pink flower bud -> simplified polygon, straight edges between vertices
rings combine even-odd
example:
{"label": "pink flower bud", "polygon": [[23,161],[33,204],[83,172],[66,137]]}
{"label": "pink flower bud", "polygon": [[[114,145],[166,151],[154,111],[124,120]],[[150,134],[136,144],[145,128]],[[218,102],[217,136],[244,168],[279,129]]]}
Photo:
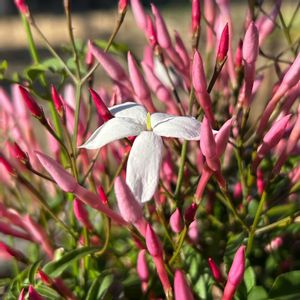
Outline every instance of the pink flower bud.
{"label": "pink flower bud", "polygon": [[199,239],[199,228],[197,220],[194,220],[189,226],[188,231],[188,235],[190,239],[193,243],[197,243]]}
{"label": "pink flower bud", "polygon": [[200,203],[201,199],[202,201],[202,196],[206,186],[209,180],[213,173],[213,171],[206,166],[206,163],[204,167],[203,167],[201,176],[199,181],[198,184],[195,195],[195,199],[196,203]]}
{"label": "pink flower bud", "polygon": [[258,36],[259,34],[254,22],[251,22],[247,30],[244,38],[242,52],[244,61],[249,64],[255,63],[255,62],[257,58],[259,48],[258,43]]}
{"label": "pink flower bud", "polygon": [[0,242],[0,252],[2,252],[9,256],[13,257],[17,260],[25,264],[28,264],[28,259],[24,256],[22,252],[19,251],[12,248],[3,242]]}
{"label": "pink flower bud", "polygon": [[16,176],[16,171],[9,162],[3,155],[3,154],[0,153],[0,165],[1,165],[5,168],[6,172],[13,176]]}
{"label": "pink flower bud", "polygon": [[15,4],[17,8],[20,12],[21,14],[28,15],[29,13],[29,9],[27,5],[25,0],[14,0]]}
{"label": "pink flower bud", "polygon": [[127,9],[129,2],[129,0],[119,0],[118,7],[119,14],[123,14]]}
{"label": "pink flower bud", "polygon": [[222,275],[220,269],[212,258],[208,258],[208,262],[209,266],[210,269],[214,279],[215,279],[215,281],[219,283],[223,282],[223,280],[224,280]]}
{"label": "pink flower bud", "polygon": [[172,215],[171,214],[170,221],[170,226],[173,231],[173,232],[178,233],[183,229],[182,218],[179,210],[178,207]]}
{"label": "pink flower bud", "polygon": [[156,234],[152,228],[150,224],[147,224],[146,233],[146,242],[147,248],[151,256],[155,257],[160,256],[162,256],[162,247],[158,238]]}
{"label": "pink flower bud", "polygon": [[87,211],[84,205],[79,199],[75,198],[73,202],[73,208],[74,214],[79,222],[88,229],[92,231],[93,227],[89,220],[89,216]]}
{"label": "pink flower bud", "polygon": [[37,273],[41,281],[46,285],[51,286],[53,284],[53,280],[45,273],[40,269]]}
{"label": "pink flower bud", "polygon": [[178,54],[183,62],[185,67],[189,69],[190,63],[190,57],[188,52],[178,32],[176,30],[175,33],[175,49]]}
{"label": "pink flower bud", "polygon": [[85,62],[87,66],[88,69],[90,69],[94,63],[94,57],[91,51],[90,47],[87,47],[86,55],[85,58]]}
{"label": "pink flower bud", "polygon": [[18,299],[19,300],[25,300],[25,288],[23,288],[20,293]]}
{"label": "pink flower bud", "polygon": [[25,164],[29,163],[29,159],[28,154],[24,152],[16,142],[15,141],[12,145],[11,143],[10,151],[12,156],[17,159],[20,163]]}
{"label": "pink flower bud", "polygon": [[213,114],[211,100],[210,96],[207,92],[201,93],[195,92],[196,98],[198,101],[200,105],[203,110],[205,115],[208,119],[211,124],[214,124],[215,122],[214,116]]}
{"label": "pink flower bud", "polygon": [[229,119],[224,123],[217,133],[215,137],[216,147],[216,151],[217,157],[221,157],[225,151],[228,143],[232,125],[232,119]]}
{"label": "pink flower bud", "polygon": [[218,48],[217,57],[217,63],[219,63],[221,64],[227,56],[229,45],[229,32],[228,23],[226,23],[221,35],[219,44]]}
{"label": "pink flower bud", "polygon": [[194,299],[193,294],[187,282],[184,272],[181,270],[177,269],[175,272],[174,281],[174,290],[175,300],[192,300]]}
{"label": "pink flower bud", "polygon": [[234,198],[234,199],[239,200],[242,196],[242,184],[239,182],[237,182],[234,186],[233,194]]}
{"label": "pink flower bud", "polygon": [[34,117],[40,119],[44,118],[44,114],[42,109],[36,102],[25,88],[19,85],[19,90],[28,109]]}
{"label": "pink flower bud", "polygon": [[102,100],[100,96],[94,89],[90,88],[89,90],[96,107],[98,113],[101,118],[102,118],[103,122],[106,122],[112,118],[113,118],[113,115],[111,114],[103,100]]}
{"label": "pink flower bud", "polygon": [[260,195],[262,194],[265,188],[264,177],[262,170],[259,167],[257,170],[257,178],[256,180],[257,190]]}
{"label": "pink flower bud", "polygon": [[10,235],[14,237],[20,238],[25,240],[32,241],[31,237],[26,232],[19,230],[16,229],[7,223],[3,222],[0,221],[0,232],[4,234]]}
{"label": "pink flower bud", "polygon": [[224,293],[222,299],[223,300],[230,300],[234,297],[235,292],[243,279],[245,268],[245,247],[243,244],[237,251],[234,257],[233,262],[229,271],[227,281],[224,289]]}
{"label": "pink flower bud", "polygon": [[152,21],[150,16],[148,14],[147,17],[147,36],[149,43],[153,49],[154,48],[157,46],[158,43],[157,40],[157,35]]}
{"label": "pink flower bud", "polygon": [[193,63],[192,70],[192,80],[195,91],[199,93],[206,93],[207,91],[207,86],[205,74],[203,64],[203,62],[200,54],[197,49],[194,53]]}
{"label": "pink flower bud", "polygon": [[243,56],[242,51],[243,45],[243,41],[244,40],[240,39],[238,46],[236,50],[235,57],[235,66],[238,70],[239,69],[242,67],[242,62]]}
{"label": "pink flower bud", "polygon": [[198,0],[192,0],[192,32],[194,33],[200,29],[201,13],[200,1]]}
{"label": "pink flower bud", "polygon": [[188,225],[192,222],[194,221],[195,215],[198,207],[196,203],[193,203],[185,209],[184,216],[185,221]]}
{"label": "pink flower bud", "polygon": [[148,282],[149,278],[149,272],[146,257],[146,250],[144,249],[140,251],[137,258],[137,272],[139,277],[142,282]]}
{"label": "pink flower bud", "polygon": [[146,31],[147,27],[147,19],[146,14],[144,10],[143,6],[140,0],[131,0],[131,6],[134,17],[138,27],[145,31]]}
{"label": "pink flower bud", "polygon": [[53,84],[51,87],[51,92],[52,98],[55,108],[57,112],[61,118],[64,118],[65,114],[65,110],[62,97],[58,94],[58,92]]}
{"label": "pink flower bud", "polygon": [[270,253],[275,251],[280,247],[282,246],[283,242],[283,241],[282,237],[278,237],[274,238],[267,246],[266,244],[265,250]]}
{"label": "pink flower bud", "polygon": [[36,291],[31,284],[29,287],[29,300],[44,300],[44,298],[38,293]]}
{"label": "pink flower bud", "polygon": [[102,186],[100,184],[97,188],[97,192],[100,198],[101,202],[105,205],[109,204],[108,203],[108,199],[106,194]]}

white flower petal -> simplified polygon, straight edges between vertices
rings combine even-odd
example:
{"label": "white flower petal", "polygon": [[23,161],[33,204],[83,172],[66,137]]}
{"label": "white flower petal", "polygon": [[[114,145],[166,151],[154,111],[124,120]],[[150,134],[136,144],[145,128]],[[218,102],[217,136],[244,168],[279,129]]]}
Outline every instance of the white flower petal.
{"label": "white flower petal", "polygon": [[155,134],[151,131],[143,131],[135,140],[129,155],[127,166],[126,175],[126,181],[132,192],[138,201],[145,202],[149,201],[155,193],[158,184],[159,178],[159,171],[161,162],[162,154],[162,141],[161,137]]}
{"label": "white flower petal", "polygon": [[147,110],[143,106],[133,102],[124,102],[126,103],[119,104],[114,106],[109,109],[112,114],[116,117],[124,117],[134,119],[136,122],[144,124],[146,123]]}
{"label": "white flower petal", "polygon": [[131,136],[135,136],[139,134],[143,131],[143,125],[133,122],[133,120],[128,118],[112,118],[96,130],[84,144],[80,146],[80,148],[93,149],[101,148],[103,146],[113,141],[118,140],[125,137]]}
{"label": "white flower petal", "polygon": [[166,114],[159,113],[155,113],[151,115],[151,122],[152,128],[154,133],[161,136],[179,138],[187,140],[200,140],[200,133],[201,123],[192,117],[182,116],[174,116]]}

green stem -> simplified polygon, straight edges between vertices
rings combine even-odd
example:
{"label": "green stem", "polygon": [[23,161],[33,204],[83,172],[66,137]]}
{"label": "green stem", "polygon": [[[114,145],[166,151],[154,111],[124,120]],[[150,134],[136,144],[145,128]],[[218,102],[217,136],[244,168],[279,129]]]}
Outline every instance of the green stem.
{"label": "green stem", "polygon": [[182,247],[187,233],[187,226],[185,226],[180,234],[177,247],[176,248],[176,249],[173,254],[170,260],[169,261],[169,265],[172,265],[175,260],[180,253]]}
{"label": "green stem", "polygon": [[249,254],[251,252],[253,244],[256,228],[259,222],[260,218],[264,206],[265,200],[266,202],[267,195],[266,191],[263,191],[259,204],[257,209],[253,223],[251,227],[251,228],[247,245],[247,254]]}
{"label": "green stem", "polygon": [[186,158],[188,143],[188,141],[184,141],[182,145],[180,166],[179,169],[178,173],[178,177],[174,194],[174,198],[177,199],[179,199],[178,198],[183,181],[184,174],[184,170]]}
{"label": "green stem", "polygon": [[82,89],[81,83],[78,84],[76,84],[76,95],[75,97],[76,101],[76,105],[74,122],[74,126],[73,141],[73,152],[75,155],[76,158],[77,149],[77,145],[78,129],[79,118],[81,102],[81,87]]}

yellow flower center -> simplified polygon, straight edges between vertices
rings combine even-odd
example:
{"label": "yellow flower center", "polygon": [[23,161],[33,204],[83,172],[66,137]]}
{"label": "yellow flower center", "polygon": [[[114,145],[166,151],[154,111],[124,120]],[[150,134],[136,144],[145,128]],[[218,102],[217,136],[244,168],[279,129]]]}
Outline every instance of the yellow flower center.
{"label": "yellow flower center", "polygon": [[148,131],[151,131],[152,130],[151,121],[151,116],[149,112],[147,113],[146,122],[146,126]]}

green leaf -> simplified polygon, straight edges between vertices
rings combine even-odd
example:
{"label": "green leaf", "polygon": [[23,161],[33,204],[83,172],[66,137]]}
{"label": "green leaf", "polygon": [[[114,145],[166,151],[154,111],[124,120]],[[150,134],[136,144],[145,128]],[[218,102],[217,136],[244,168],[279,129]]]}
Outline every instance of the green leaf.
{"label": "green leaf", "polygon": [[247,293],[255,286],[256,282],[255,272],[254,271],[252,267],[248,267],[245,271],[244,276],[244,281],[247,291]]}
{"label": "green leaf", "polygon": [[39,76],[47,71],[47,68],[44,66],[40,64],[36,65],[34,65],[29,67],[24,70],[24,76],[28,79],[32,81],[33,81]]}
{"label": "green leaf", "polygon": [[[125,54],[130,50],[126,44],[116,43],[114,41],[110,47],[109,52],[116,54],[121,54],[119,53]],[[98,40],[94,40],[94,42],[99,48],[104,49],[105,49],[107,45],[107,41],[106,40],[96,39]]]}
{"label": "green leaf", "polygon": [[8,62],[5,60],[3,60],[0,64],[0,79],[2,79],[4,74],[8,67]]}
{"label": "green leaf", "polygon": [[[283,296],[286,297],[291,297],[298,296],[297,300],[298,299],[300,299],[300,271],[290,271],[292,272],[285,273],[280,275],[276,278],[269,295],[271,297],[277,297],[276,299]],[[292,299],[294,298],[290,298],[288,299]]]}
{"label": "green leaf", "polygon": [[97,247],[81,247],[83,248],[76,249],[67,253],[59,259],[55,261],[50,262],[44,266],[43,271],[50,276],[56,277],[60,276],[61,273],[74,262],[90,254],[97,252],[100,249]]}
{"label": "green leaf", "polygon": [[261,286],[254,286],[251,290],[248,296],[247,300],[266,300],[268,299],[268,295],[265,289]]}
{"label": "green leaf", "polygon": [[243,242],[245,237],[244,233],[239,233],[241,234],[237,234],[230,237],[227,243],[224,256],[227,257],[233,256],[238,248],[242,245]]}
{"label": "green leaf", "polygon": [[102,274],[94,280],[87,294],[86,299],[87,300],[92,300],[97,299],[97,296],[100,285],[101,280],[103,276]]}
{"label": "green leaf", "polygon": [[35,276],[37,272],[38,268],[39,269],[41,262],[40,260],[32,264],[29,270],[28,275],[29,282],[34,285],[35,283]]}
{"label": "green leaf", "polygon": [[104,277],[101,283],[98,294],[97,299],[104,299],[109,289],[113,282],[113,275],[108,275]]}
{"label": "green leaf", "polygon": [[39,285],[35,286],[36,291],[45,299],[54,300],[58,299],[60,300],[61,298],[61,297],[56,291],[49,287],[45,285]]}

